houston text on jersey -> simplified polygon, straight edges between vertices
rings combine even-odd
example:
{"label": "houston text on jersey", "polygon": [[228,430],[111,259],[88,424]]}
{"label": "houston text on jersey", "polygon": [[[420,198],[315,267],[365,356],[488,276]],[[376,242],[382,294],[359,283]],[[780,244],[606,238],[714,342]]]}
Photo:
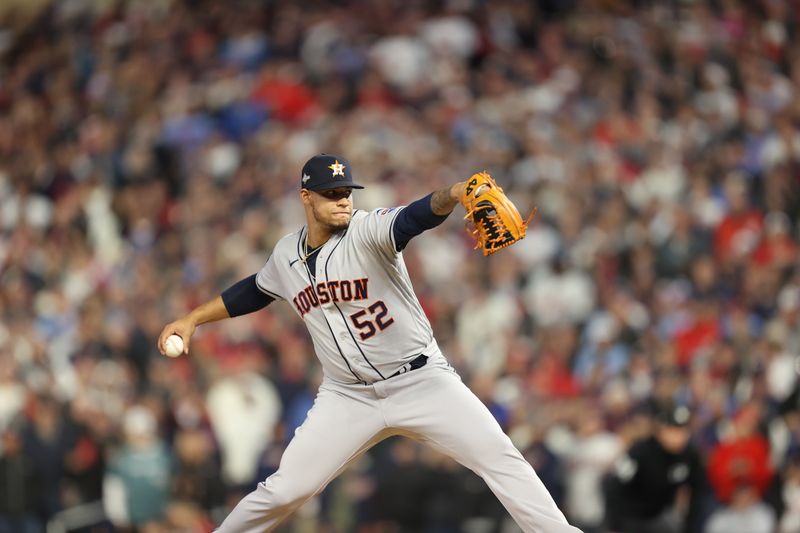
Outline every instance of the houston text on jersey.
{"label": "houston text on jersey", "polygon": [[330,302],[336,302],[343,301],[345,302],[363,300],[368,297],[368,278],[361,278],[350,280],[334,280],[317,283],[315,286],[309,285],[297,294],[292,300],[298,311],[302,317],[312,309]]}

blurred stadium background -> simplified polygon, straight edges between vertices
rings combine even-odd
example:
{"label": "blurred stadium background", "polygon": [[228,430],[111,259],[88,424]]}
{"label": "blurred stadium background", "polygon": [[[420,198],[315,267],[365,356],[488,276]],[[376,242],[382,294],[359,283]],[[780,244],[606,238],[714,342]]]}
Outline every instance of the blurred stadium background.
{"label": "blurred stadium background", "polygon": [[[602,479],[630,443],[650,432],[652,402],[669,399],[692,408],[692,441],[706,460],[725,446],[746,469],[710,477],[705,517],[729,506],[729,486],[752,483],[782,533],[800,531],[800,430],[798,374],[800,347],[800,26],[798,0],[655,0],[421,1],[1,0],[0,16],[0,532],[209,532],[239,498],[274,469],[282,450],[313,400],[320,375],[305,329],[286,304],[197,331],[190,357],[171,360],[157,354],[155,340],[163,325],[261,266],[275,241],[302,222],[296,183],[301,164],[315,151],[343,152],[368,188],[355,197],[359,207],[400,205],[485,168],[495,175],[523,211],[536,204],[540,211],[525,241],[488,259],[475,252],[458,216],[409,245],[405,258],[444,352],[530,460],[569,518],[588,532],[604,532]],[[286,524],[283,531],[515,531],[504,511],[478,478],[452,462],[409,441],[393,439],[379,446]],[[750,444],[770,452],[753,460]]]}

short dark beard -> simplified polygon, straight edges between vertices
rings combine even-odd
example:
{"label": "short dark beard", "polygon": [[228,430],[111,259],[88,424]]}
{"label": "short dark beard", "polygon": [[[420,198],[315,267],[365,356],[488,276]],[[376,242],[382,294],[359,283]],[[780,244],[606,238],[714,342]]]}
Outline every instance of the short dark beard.
{"label": "short dark beard", "polygon": [[336,232],[340,231],[345,230],[349,227],[350,221],[349,219],[346,223],[338,224],[329,224],[328,227],[332,232]]}

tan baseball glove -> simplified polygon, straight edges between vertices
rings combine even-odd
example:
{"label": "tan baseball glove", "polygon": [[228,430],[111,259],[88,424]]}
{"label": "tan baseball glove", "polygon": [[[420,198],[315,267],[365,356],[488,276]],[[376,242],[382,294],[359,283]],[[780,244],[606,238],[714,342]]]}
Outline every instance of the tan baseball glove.
{"label": "tan baseball glove", "polygon": [[535,207],[527,220],[523,220],[519,212],[488,172],[485,171],[472,175],[463,190],[460,200],[466,211],[465,219],[471,222],[472,228],[468,228],[477,241],[475,249],[481,248],[485,256],[492,254],[503,248],[511,245],[525,237],[527,226],[536,212]]}

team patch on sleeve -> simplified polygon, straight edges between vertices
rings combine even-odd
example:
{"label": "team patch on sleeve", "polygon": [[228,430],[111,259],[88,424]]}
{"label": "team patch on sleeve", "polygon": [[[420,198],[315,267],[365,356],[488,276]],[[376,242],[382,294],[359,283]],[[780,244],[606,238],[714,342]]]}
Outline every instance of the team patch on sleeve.
{"label": "team patch on sleeve", "polygon": [[397,207],[393,207],[391,208],[384,208],[377,211],[378,216],[384,216],[391,213],[397,209]]}

